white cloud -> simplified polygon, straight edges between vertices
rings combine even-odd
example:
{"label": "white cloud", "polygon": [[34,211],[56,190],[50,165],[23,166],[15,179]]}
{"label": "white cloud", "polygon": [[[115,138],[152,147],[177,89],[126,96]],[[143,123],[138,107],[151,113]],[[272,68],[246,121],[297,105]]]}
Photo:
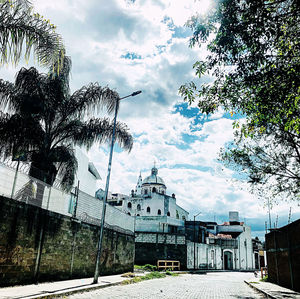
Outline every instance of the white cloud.
{"label": "white cloud", "polygon": [[[199,210],[210,216],[227,214],[229,210],[239,210],[244,217],[265,219],[266,210],[263,209],[261,202],[247,192],[233,187],[230,182],[233,172],[221,166],[217,160],[220,147],[232,139],[232,120],[222,118],[224,110],[220,110],[214,115],[209,117],[207,122],[195,124],[195,117],[185,117],[179,113],[174,113],[174,105],[179,103],[178,89],[181,84],[195,78],[192,69],[193,63],[200,57],[204,57],[208,53],[203,49],[188,49],[188,36],[173,35],[176,25],[184,32],[183,24],[196,11],[204,13],[209,1],[179,0],[138,0],[131,4],[124,0],[97,0],[83,1],[55,0],[49,1],[33,0],[34,8],[57,26],[57,31],[63,35],[68,54],[72,57],[73,66],[71,81],[72,91],[86,84],[97,81],[101,84],[114,88],[123,96],[135,90],[143,90],[142,95],[122,101],[118,119],[127,123],[135,137],[134,147],[131,153],[114,151],[110,190],[129,194],[134,187],[140,170],[144,178],[148,175],[155,159],[161,175],[167,184],[169,194],[175,193],[178,203],[193,214]],[[100,185],[104,188],[108,161],[107,146],[94,146],[89,153],[89,157],[96,165],[103,179]],[[0,77],[12,80],[16,70],[11,67],[0,69]],[[133,60],[121,58],[128,53],[140,54],[140,59]],[[187,108],[180,111],[186,112]]]}

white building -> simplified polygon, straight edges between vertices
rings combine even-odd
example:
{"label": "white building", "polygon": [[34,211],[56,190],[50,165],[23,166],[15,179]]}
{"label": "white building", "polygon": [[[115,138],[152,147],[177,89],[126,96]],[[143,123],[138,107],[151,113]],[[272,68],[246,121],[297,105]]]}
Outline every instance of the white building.
{"label": "white building", "polygon": [[79,181],[79,189],[84,192],[94,197],[98,187],[97,185],[99,180],[101,180],[101,178],[96,168],[93,163],[89,161],[88,157],[77,147],[75,149],[75,156],[78,162],[78,167],[74,183],[74,187],[77,187]]}
{"label": "white building", "polygon": [[251,228],[242,222],[239,222],[238,212],[229,212],[229,222],[226,222],[220,225],[212,223],[207,223],[203,222],[205,229],[209,234],[205,243],[195,243],[191,240],[187,242],[187,269],[194,269],[239,270],[251,270],[255,269],[253,254],[253,248],[251,234]]}
{"label": "white building", "polygon": [[141,174],[140,174],[135,190],[135,192],[131,192],[131,195],[123,201],[122,209],[129,214],[133,216],[148,216],[155,217],[153,216],[167,217],[174,218],[178,220],[185,220],[188,216],[188,212],[176,204],[176,198],[174,193],[172,196],[167,195],[166,192],[167,188],[162,178],[158,176],[158,169],[154,166],[151,170],[151,175],[142,180]]}

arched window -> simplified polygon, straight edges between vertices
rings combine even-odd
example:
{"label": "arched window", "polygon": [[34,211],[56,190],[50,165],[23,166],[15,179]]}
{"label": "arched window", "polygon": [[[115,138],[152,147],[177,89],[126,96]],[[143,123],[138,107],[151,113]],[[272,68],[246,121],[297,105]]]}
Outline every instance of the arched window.
{"label": "arched window", "polygon": [[135,215],[138,216],[140,216],[140,214]]}
{"label": "arched window", "polygon": [[168,216],[170,216],[170,212],[168,210],[167,215]]}
{"label": "arched window", "polygon": [[161,211],[162,210],[158,209],[158,215],[161,215]]}
{"label": "arched window", "polygon": [[130,216],[131,216],[131,213],[130,212],[126,213]]}
{"label": "arched window", "polygon": [[155,192],[157,192],[156,188],[154,186],[152,189],[153,194]]}
{"label": "arched window", "polygon": [[141,209],[141,205],[139,203],[137,206],[137,210],[140,211]]}
{"label": "arched window", "polygon": [[185,222],[186,219],[184,215],[182,216],[182,220],[184,220]]}
{"label": "arched window", "polygon": [[150,213],[150,207],[148,205],[146,212],[147,210],[147,213]]}
{"label": "arched window", "polygon": [[179,213],[177,209],[176,212],[176,219],[179,219]]}
{"label": "arched window", "polygon": [[127,206],[130,210],[132,207],[132,206],[131,202],[128,202]]}
{"label": "arched window", "polygon": [[147,196],[148,191],[146,188],[144,191],[145,196],[146,194]]}
{"label": "arched window", "polygon": [[164,190],[163,191],[162,189],[161,194],[164,194]]}

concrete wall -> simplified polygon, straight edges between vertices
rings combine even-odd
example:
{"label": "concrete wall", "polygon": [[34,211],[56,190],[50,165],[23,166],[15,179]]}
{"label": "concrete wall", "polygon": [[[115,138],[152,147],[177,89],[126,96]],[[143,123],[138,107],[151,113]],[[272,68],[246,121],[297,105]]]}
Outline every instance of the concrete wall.
{"label": "concrete wall", "polygon": [[141,265],[148,264],[157,265],[157,260],[176,260],[180,261],[181,269],[186,269],[186,260],[187,262],[186,253],[185,236],[183,235],[170,234],[150,233],[136,233],[135,254],[135,264]]}
{"label": "concrete wall", "polygon": [[154,217],[148,216],[139,216],[141,217],[136,217],[135,222],[135,231],[144,232],[161,232],[161,233],[165,232],[165,233],[169,231],[169,226],[174,226],[179,228],[184,229],[184,221],[182,220],[175,219],[171,217],[165,216],[152,216]]}
{"label": "concrete wall", "polygon": [[293,289],[299,292],[300,290],[300,234],[300,219],[295,222],[266,234],[266,246],[268,270],[268,277],[270,281],[278,284],[285,287]]}
{"label": "concrete wall", "polygon": [[[96,247],[99,231],[99,226],[83,223],[72,222],[70,217],[44,210],[40,208],[6,198],[0,197],[0,286],[31,283],[34,281],[34,269],[36,261],[40,233],[43,228],[43,243],[39,276],[39,281],[59,280],[93,276],[96,253]],[[133,270],[134,258],[134,236],[129,234],[122,233],[109,229],[105,229],[103,251],[100,262],[101,263],[100,270],[100,274],[114,274]]]}
{"label": "concrete wall", "polygon": [[[202,243],[196,243],[187,241],[187,269],[223,269],[223,256],[222,258],[223,252],[221,246],[210,244],[210,245]],[[194,247],[196,253],[194,257]],[[195,265],[194,263],[195,260]]]}
{"label": "concrete wall", "polygon": [[238,241],[237,262],[237,268],[239,269],[248,270],[252,270],[255,268],[253,256],[253,248],[251,234],[251,228],[248,226],[243,225],[243,232],[239,235],[237,239]]}

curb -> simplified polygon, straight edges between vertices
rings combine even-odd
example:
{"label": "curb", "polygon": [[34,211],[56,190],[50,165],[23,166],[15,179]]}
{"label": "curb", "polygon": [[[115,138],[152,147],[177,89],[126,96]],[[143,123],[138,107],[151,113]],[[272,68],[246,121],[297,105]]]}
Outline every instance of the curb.
{"label": "curb", "polygon": [[[120,282],[108,283],[105,285],[93,285],[81,287],[73,287],[68,290],[63,290],[50,292],[38,295],[34,295],[23,297],[19,297],[17,298],[32,299],[39,299],[54,298],[64,296],[68,296],[76,293],[92,291],[98,289],[100,289],[108,287],[120,285],[122,282],[123,281],[118,281]],[[70,289],[74,288],[73,289],[73,290]]]}
{"label": "curb", "polygon": [[277,299],[277,298],[271,295],[265,291],[257,287],[253,284],[245,280],[244,281],[245,283],[254,289],[265,295],[267,298],[276,299]]}

